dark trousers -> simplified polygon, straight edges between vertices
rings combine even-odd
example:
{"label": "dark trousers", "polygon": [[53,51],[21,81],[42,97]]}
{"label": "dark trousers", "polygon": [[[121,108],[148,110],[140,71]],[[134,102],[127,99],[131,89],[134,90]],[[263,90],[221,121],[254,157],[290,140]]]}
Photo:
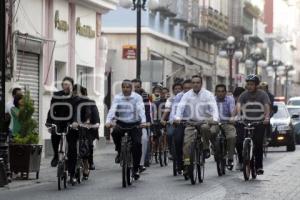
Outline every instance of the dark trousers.
{"label": "dark trousers", "polygon": [[[254,153],[256,165],[256,169],[261,168],[263,168],[263,145],[265,134],[266,126],[264,125],[259,125],[255,128],[253,137],[254,149]],[[244,126],[238,125],[237,128],[238,137],[237,138],[237,147],[239,162],[242,163],[243,161],[242,150],[243,152],[243,143],[245,135],[245,131],[243,127]]]}
{"label": "dark trousers", "polygon": [[237,133],[236,148],[238,157],[238,161],[239,163],[243,163],[243,146],[244,136],[245,138],[244,133],[244,129],[243,125],[239,124],[238,124],[235,126]]}
{"label": "dark trousers", "polygon": [[51,133],[51,138],[52,146],[54,154],[54,157],[57,158],[58,158],[58,150],[60,142],[61,136],[57,135],[54,133],[52,135]]}
{"label": "dark trousers", "polygon": [[183,148],[184,138],[184,134],[185,126],[181,125],[179,125],[179,126],[175,128],[173,138],[174,136],[175,146],[177,162],[177,166],[179,167],[180,170],[183,166]]}
{"label": "dark trousers", "polygon": [[75,171],[77,159],[77,149],[78,133],[75,131],[70,131],[67,136],[68,148],[68,170],[70,174],[70,176],[74,176],[75,175]]}
{"label": "dark trousers", "polygon": [[[142,154],[142,148],[141,139],[142,133],[141,129],[137,128],[134,128],[130,130],[124,130],[117,128],[115,128],[112,133],[113,140],[115,144],[116,148],[116,152],[117,151],[119,155],[121,151],[121,142],[122,138],[125,134],[127,132],[131,138],[132,142],[132,149],[133,161],[134,171],[136,171],[139,169],[141,156]],[[117,124],[122,127],[124,128],[128,128],[136,126],[138,124],[122,123],[118,122]]]}
{"label": "dark trousers", "polygon": [[254,153],[256,160],[255,158],[256,164],[256,169],[261,168],[263,168],[263,146],[265,134],[266,129],[265,125],[258,125],[254,131],[254,135],[253,139],[254,145]]}

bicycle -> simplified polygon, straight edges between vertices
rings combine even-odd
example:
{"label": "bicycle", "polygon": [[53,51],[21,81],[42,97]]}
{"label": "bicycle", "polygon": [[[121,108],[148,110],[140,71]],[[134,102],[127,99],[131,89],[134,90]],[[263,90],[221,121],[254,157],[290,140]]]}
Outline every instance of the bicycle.
{"label": "bicycle", "polygon": [[120,129],[126,131],[123,137],[122,136],[121,145],[120,161],[120,165],[122,168],[122,187],[125,188],[128,186],[132,185],[133,177],[133,157],[131,149],[132,149],[132,142],[131,138],[128,133],[128,131],[129,131],[136,128],[140,128],[140,126],[135,126],[127,128],[122,127],[118,125],[115,125],[115,128]]}
{"label": "bicycle", "polygon": [[227,166],[228,170],[232,170],[233,169],[233,165],[228,165],[226,164],[227,150],[227,141],[224,128],[223,129],[223,125],[229,124],[231,125],[234,123],[226,122],[221,122],[223,123],[218,123],[220,130],[217,135],[214,147],[214,151],[215,155],[214,157],[216,162],[218,176],[222,176],[226,174],[226,168]]}
{"label": "bicycle", "polygon": [[205,121],[202,122],[187,122],[183,124],[187,124],[186,125],[195,127],[194,135],[194,139],[192,143],[191,142],[190,159],[190,163],[187,167],[188,171],[188,177],[185,176],[185,179],[189,178],[191,181],[191,185],[195,185],[198,179],[199,184],[200,182],[201,184],[204,180],[205,166],[205,159],[203,150],[203,143],[202,139],[201,126],[209,123]]}
{"label": "bicycle", "polygon": [[62,183],[65,190],[67,187],[67,179],[68,175],[67,166],[67,149],[68,149],[67,145],[67,141],[66,137],[69,131],[69,126],[67,126],[67,130],[66,132],[58,133],[57,128],[58,127],[54,124],[46,124],[46,126],[50,128],[47,128],[52,132],[53,128],[56,134],[61,137],[59,145],[58,157],[59,159],[57,167],[57,174],[58,190],[61,190],[62,188]]}
{"label": "bicycle", "polygon": [[78,127],[75,128],[75,130],[78,130],[79,135],[77,143],[77,159],[75,171],[75,176],[79,185],[82,181],[83,180],[88,180],[89,172],[89,166],[88,157],[90,153],[90,142],[88,138],[88,132],[90,129],[94,129],[99,127],[99,125],[97,124],[93,125],[87,124],[79,124]]}
{"label": "bicycle", "polygon": [[[154,154],[155,159],[156,163],[159,163],[161,167],[169,165],[168,164],[168,153],[167,137],[166,133],[161,126],[160,122],[155,122],[152,124],[153,130],[154,133],[155,131],[155,135],[153,136],[153,140],[152,151],[155,151]],[[157,157],[158,155],[158,159]]]}
{"label": "bicycle", "polygon": [[214,155],[216,163],[218,176],[222,176],[226,174],[226,155],[227,157],[226,149],[227,145],[226,136],[224,131],[222,127],[223,123],[219,123],[220,130],[216,138],[214,149],[215,155]]}
{"label": "bicycle", "polygon": [[245,138],[243,144],[243,173],[245,181],[248,181],[250,178],[250,174],[254,180],[255,178],[256,180],[257,174],[255,164],[254,145],[253,140],[253,136],[255,128],[255,126],[263,124],[263,122],[247,122],[241,121],[243,122],[238,122],[244,125],[245,133]]}

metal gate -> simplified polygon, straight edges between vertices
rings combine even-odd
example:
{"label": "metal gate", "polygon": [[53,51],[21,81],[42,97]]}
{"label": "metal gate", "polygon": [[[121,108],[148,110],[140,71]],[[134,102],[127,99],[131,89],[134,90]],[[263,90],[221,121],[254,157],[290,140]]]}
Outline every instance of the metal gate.
{"label": "metal gate", "polygon": [[22,51],[18,51],[17,58],[17,66],[15,74],[16,81],[25,89],[29,89],[30,93],[32,100],[33,98],[35,111],[33,116],[39,123],[39,85],[40,81],[39,72],[39,54],[36,54]]}

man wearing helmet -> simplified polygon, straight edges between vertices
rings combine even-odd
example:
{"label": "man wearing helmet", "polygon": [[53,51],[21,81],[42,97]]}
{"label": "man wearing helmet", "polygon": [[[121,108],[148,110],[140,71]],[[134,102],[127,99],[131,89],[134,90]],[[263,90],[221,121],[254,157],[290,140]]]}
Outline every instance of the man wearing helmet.
{"label": "man wearing helmet", "polygon": [[242,93],[238,100],[236,110],[238,115],[242,114],[242,118],[246,121],[256,122],[263,121],[263,125],[258,125],[255,127],[253,139],[254,144],[255,148],[254,150],[255,158],[256,162],[255,162],[258,176],[264,174],[263,167],[263,148],[264,134],[266,129],[266,125],[270,124],[270,100],[266,92],[259,89],[260,79],[255,75],[248,75],[246,79],[246,92]]}

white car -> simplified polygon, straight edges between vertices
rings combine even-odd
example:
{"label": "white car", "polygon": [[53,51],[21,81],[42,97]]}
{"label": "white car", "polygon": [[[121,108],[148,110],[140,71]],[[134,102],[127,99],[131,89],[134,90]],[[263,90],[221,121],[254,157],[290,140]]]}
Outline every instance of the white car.
{"label": "white car", "polygon": [[289,99],[287,105],[290,106],[300,106],[300,97],[293,97]]}

